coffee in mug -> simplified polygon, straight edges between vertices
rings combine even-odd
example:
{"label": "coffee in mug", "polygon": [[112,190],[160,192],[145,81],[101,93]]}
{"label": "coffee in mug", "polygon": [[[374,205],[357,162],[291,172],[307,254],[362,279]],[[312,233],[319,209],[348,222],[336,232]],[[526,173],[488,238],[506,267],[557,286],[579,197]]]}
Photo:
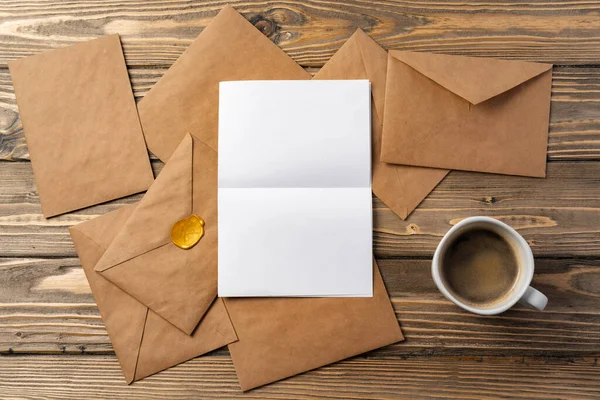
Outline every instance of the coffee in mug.
{"label": "coffee in mug", "polygon": [[488,307],[503,300],[514,287],[519,273],[519,267],[517,257],[510,244],[500,235],[490,230],[477,228],[462,233],[453,239],[445,253],[442,263],[441,277],[450,291],[460,300],[477,307]]}
{"label": "coffee in mug", "polygon": [[540,292],[529,286],[534,272],[533,256],[530,248],[523,238],[513,229],[504,223],[488,217],[472,217],[459,222],[445,235],[436,251],[432,265],[432,273],[437,286],[445,296],[463,308],[476,313],[488,315],[500,313],[511,307],[518,301],[541,310],[547,305],[547,298]]}

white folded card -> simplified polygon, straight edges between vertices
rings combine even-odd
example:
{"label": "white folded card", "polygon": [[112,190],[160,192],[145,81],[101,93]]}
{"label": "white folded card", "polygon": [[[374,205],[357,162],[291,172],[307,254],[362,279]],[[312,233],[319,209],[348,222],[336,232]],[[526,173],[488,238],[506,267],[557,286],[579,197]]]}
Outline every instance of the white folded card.
{"label": "white folded card", "polygon": [[221,82],[219,91],[218,199],[218,295],[224,297],[253,296],[327,296],[372,297],[373,281],[371,166],[371,89],[368,80],[343,81],[249,81]]}

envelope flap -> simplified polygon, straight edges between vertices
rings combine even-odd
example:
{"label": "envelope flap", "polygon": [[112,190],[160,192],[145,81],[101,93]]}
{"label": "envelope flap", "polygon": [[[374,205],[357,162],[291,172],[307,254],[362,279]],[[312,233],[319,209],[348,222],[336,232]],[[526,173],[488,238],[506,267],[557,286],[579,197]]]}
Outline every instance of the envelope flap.
{"label": "envelope flap", "polygon": [[113,241],[94,269],[98,271],[104,271],[132,258],[148,252],[170,242],[170,229],[175,222],[189,216],[192,211],[192,162],[193,144],[191,135],[187,134],[156,180],[144,196],[137,207]]}
{"label": "envelope flap", "polygon": [[553,65],[539,63],[472,57],[413,52],[401,51],[390,51],[391,57],[406,64],[445,88],[474,105],[478,104],[509,90],[551,69]]}
{"label": "envelope flap", "polygon": [[238,340],[222,300],[218,298],[214,302],[197,328],[191,336],[174,328],[165,320],[151,311],[148,315],[146,327],[141,345],[138,363],[135,378],[137,380],[203,354]]}
{"label": "envelope flap", "polygon": [[387,70],[387,61],[388,57],[387,52],[362,30],[358,29],[354,35],[358,43],[365,69],[367,74],[367,78],[371,83],[372,94],[375,108],[380,120],[383,120],[383,115],[385,99],[385,93]]}
{"label": "envelope flap", "polygon": [[364,63],[362,60],[362,54],[358,40],[358,30],[342,46],[326,63],[313,78],[316,80],[340,80],[363,79],[369,79]]}

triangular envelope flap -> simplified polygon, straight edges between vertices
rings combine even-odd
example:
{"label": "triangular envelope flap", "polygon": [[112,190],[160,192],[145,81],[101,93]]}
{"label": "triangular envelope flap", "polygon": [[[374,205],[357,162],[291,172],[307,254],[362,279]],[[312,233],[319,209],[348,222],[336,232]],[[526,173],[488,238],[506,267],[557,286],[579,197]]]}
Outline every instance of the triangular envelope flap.
{"label": "triangular envelope flap", "polygon": [[204,315],[217,295],[217,257],[207,257],[208,250],[216,247],[216,234],[208,238],[208,233],[195,246],[188,250],[183,250],[171,243],[140,255],[102,272],[103,276],[148,307],[164,319],[170,322],[173,326],[190,335]]}
{"label": "triangular envelope flap", "polygon": [[354,35],[359,44],[363,62],[367,73],[367,77],[371,82],[372,93],[376,111],[381,121],[383,120],[383,115],[385,99],[385,93],[387,70],[387,65],[388,57],[387,52],[362,30],[358,29]]}
{"label": "triangular envelope flap", "polygon": [[549,64],[460,56],[401,51],[390,51],[390,55],[397,60],[406,64],[445,88],[471,103],[475,105],[487,100],[515,87],[530,79],[551,69],[553,65]]}
{"label": "triangular envelope flap", "polygon": [[173,327],[166,321],[150,310],[146,324],[146,330],[141,344],[138,365],[135,378],[137,380],[208,352],[238,340],[222,300],[218,298],[213,303],[194,333],[190,336]]}
{"label": "triangular envelope flap", "polygon": [[192,210],[192,163],[193,143],[190,134],[186,135],[158,177],[139,203],[136,209],[127,221],[95,268],[96,271],[103,271],[125,261],[170,242],[170,227],[177,221],[189,216]]}
{"label": "triangular envelope flap", "polygon": [[368,79],[367,73],[364,64],[361,60],[362,54],[360,50],[360,45],[357,39],[357,35],[355,32],[327,62],[314,77],[315,80],[337,80]]}

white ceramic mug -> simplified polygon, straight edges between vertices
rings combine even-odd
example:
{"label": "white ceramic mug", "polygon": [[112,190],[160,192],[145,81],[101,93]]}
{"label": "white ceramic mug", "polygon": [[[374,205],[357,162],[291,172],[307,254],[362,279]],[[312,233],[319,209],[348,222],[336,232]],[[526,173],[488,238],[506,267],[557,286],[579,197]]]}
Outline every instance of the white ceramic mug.
{"label": "white ceramic mug", "polygon": [[[542,293],[530,286],[534,272],[534,261],[531,249],[522,236],[507,224],[489,217],[470,217],[461,221],[451,228],[442,239],[435,252],[432,263],[432,276],[438,288],[444,296],[467,311],[482,315],[494,315],[506,311],[518,302],[542,311],[546,306],[549,299]],[[515,284],[505,299],[499,303],[487,308],[478,308],[460,301],[448,289],[441,277],[442,262],[445,253],[456,237],[469,230],[479,228],[489,230],[502,236],[511,246],[517,258],[519,267],[519,273]]]}

